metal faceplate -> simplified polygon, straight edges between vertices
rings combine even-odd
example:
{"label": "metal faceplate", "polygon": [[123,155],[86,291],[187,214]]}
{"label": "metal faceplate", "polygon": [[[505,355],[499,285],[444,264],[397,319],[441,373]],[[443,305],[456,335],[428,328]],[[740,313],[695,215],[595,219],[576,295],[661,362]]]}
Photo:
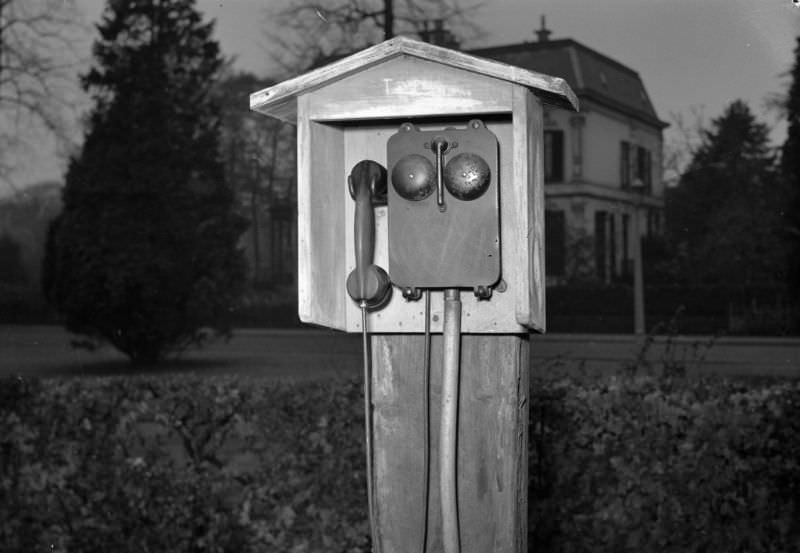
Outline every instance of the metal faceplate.
{"label": "metal faceplate", "polygon": [[[488,297],[489,287],[499,282],[501,268],[498,181],[498,139],[480,120],[473,120],[463,129],[421,131],[407,122],[387,142],[388,186],[389,273],[392,283],[405,291],[423,288],[461,288],[482,289],[482,297]],[[441,169],[437,164],[437,146],[441,153]]]}

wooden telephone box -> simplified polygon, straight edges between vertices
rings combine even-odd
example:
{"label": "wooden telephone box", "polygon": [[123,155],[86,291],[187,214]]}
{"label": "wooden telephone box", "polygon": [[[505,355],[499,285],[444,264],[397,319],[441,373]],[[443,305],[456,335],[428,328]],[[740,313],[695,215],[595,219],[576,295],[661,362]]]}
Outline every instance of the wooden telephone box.
{"label": "wooden telephone box", "polygon": [[[545,330],[543,127],[543,102],[577,110],[577,99],[564,80],[405,38],[400,36],[306,74],[251,95],[251,109],[298,126],[298,274],[299,314],[301,321],[350,332],[362,331],[360,307],[346,293],[346,280],[357,264],[354,249],[354,202],[348,189],[348,176],[360,160],[372,160],[387,168],[387,143],[403,129],[421,133],[467,129],[474,120],[497,139],[490,184],[486,187],[496,200],[496,233],[490,235],[500,261],[490,266],[491,298],[463,292],[458,450],[458,488],[462,552],[524,552],[527,509],[528,332]],[[368,314],[368,328],[372,334],[374,450],[378,533],[384,553],[418,551],[422,500],[422,357],[425,316],[422,301],[409,301],[396,286],[386,304]],[[374,263],[388,270],[392,248],[400,248],[406,234],[415,238],[407,250],[412,252],[420,242],[442,240],[442,229],[427,234],[425,227],[409,224],[390,239],[389,229],[403,228],[388,221],[391,206],[374,209]],[[442,346],[443,292],[435,288],[431,293],[432,366],[431,371],[432,418],[437,417],[436,400],[441,384],[439,356]],[[434,498],[429,515],[428,551],[442,550],[436,528],[441,516]],[[432,471],[431,498],[436,497],[436,471]],[[467,232],[470,216],[455,217]]]}

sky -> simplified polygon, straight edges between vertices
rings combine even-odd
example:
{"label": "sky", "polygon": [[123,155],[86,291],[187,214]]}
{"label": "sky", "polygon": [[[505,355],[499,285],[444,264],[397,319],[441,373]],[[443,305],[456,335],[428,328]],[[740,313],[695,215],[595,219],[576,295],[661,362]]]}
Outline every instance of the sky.
{"label": "sky", "polygon": [[[694,113],[701,112],[706,122],[720,115],[726,106],[735,99],[744,99],[761,120],[774,127],[772,138],[776,145],[784,140],[785,128],[776,112],[767,110],[764,103],[768,94],[785,91],[788,81],[786,74],[792,63],[796,37],[800,34],[800,8],[791,0],[611,0],[580,2],[569,0],[486,0],[474,16],[487,35],[482,40],[464,44],[464,48],[508,44],[535,40],[534,31],[539,27],[541,15],[545,15],[552,39],[571,38],[630,67],[639,73],[661,120],[672,121],[672,114],[682,114],[690,124],[695,118]],[[267,44],[263,30],[266,9],[280,4],[284,0],[197,0],[198,9],[217,21],[217,37],[226,56],[237,56],[236,68],[267,76],[274,69],[266,52]],[[49,179],[60,180],[65,162],[45,143],[19,176],[27,182]],[[98,22],[105,2],[101,0],[76,0],[88,23]],[[665,134],[666,141],[674,139],[677,131],[674,125]],[[471,0],[458,0],[464,6],[478,3]]]}

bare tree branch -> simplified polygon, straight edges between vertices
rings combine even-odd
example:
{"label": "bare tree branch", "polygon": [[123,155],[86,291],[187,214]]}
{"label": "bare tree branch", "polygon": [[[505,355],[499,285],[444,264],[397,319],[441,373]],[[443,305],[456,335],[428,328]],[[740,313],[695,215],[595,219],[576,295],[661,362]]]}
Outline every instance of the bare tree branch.
{"label": "bare tree branch", "polygon": [[662,170],[666,182],[675,184],[686,169],[703,141],[703,134],[706,127],[706,119],[704,115],[704,107],[700,105],[694,105],[689,107],[689,122],[684,113],[670,112],[669,117],[671,125],[667,132],[664,147]]}
{"label": "bare tree branch", "polygon": [[265,35],[269,46],[267,53],[276,65],[287,74],[295,74],[337,56],[348,54],[372,45],[392,36],[401,34],[421,36],[432,22],[437,20],[445,22],[448,30],[459,43],[480,38],[483,34],[474,16],[482,6],[478,4],[463,6],[456,0],[335,0],[324,2],[309,0],[284,0],[280,5],[266,9],[264,16]]}
{"label": "bare tree branch", "polygon": [[76,74],[80,60],[79,49],[81,31],[85,29],[74,0],[0,0],[0,144],[4,145],[0,153],[0,184],[15,191],[12,173],[22,167],[17,160],[22,152],[33,149],[42,132],[54,137],[60,142],[69,142],[67,114],[73,114],[77,87]]}

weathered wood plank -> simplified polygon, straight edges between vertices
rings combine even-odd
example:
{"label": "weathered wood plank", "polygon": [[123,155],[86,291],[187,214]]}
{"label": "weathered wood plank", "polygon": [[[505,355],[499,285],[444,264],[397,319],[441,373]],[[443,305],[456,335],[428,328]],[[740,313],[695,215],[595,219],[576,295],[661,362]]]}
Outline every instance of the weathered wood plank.
{"label": "weathered wood plank", "polygon": [[462,114],[511,112],[511,85],[503,81],[409,56],[400,56],[329,84],[314,93],[317,99],[309,115],[316,120],[348,120],[435,116],[439,117]]}
{"label": "weathered wood plank", "polygon": [[513,134],[514,181],[516,186],[525,191],[527,201],[514,205],[515,215],[519,218],[517,230],[525,233],[525,238],[515,244],[518,248],[513,257],[519,267],[513,276],[519,279],[513,283],[527,291],[518,295],[525,300],[516,305],[516,320],[522,325],[544,333],[546,325],[545,307],[544,220],[544,186],[543,163],[543,109],[540,101],[525,87],[514,87],[513,94],[514,115]]}
{"label": "weathered wood plank", "polygon": [[[458,492],[462,552],[526,553],[527,515],[527,447],[529,342],[527,336],[501,335],[463,335],[461,343],[462,356],[458,432]],[[423,335],[376,335],[372,337],[373,355],[373,386],[377,507],[383,551],[387,553],[417,553],[420,549],[423,506],[423,391],[422,387]],[[433,335],[431,383],[431,465],[428,551],[441,551],[441,518],[438,477],[438,441],[441,391],[442,335]]]}
{"label": "weathered wood plank", "polygon": [[344,165],[344,141],[342,128],[313,121],[303,115],[306,108],[306,98],[300,100],[301,119],[298,128],[298,310],[300,320],[339,329],[345,329],[345,300],[349,301],[345,291],[344,256],[340,255],[344,246],[346,221],[343,217],[346,185],[346,175]]}

